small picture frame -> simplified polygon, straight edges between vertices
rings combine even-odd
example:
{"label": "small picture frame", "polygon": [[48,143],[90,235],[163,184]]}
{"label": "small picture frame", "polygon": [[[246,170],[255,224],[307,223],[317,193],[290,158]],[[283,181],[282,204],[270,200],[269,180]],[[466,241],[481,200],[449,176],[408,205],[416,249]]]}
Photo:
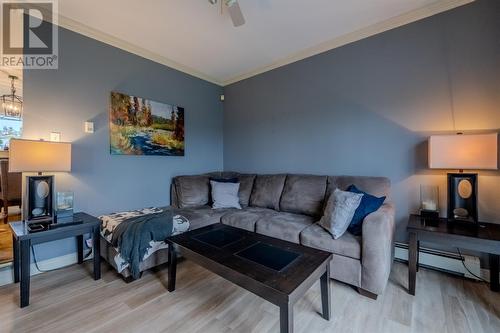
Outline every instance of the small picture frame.
{"label": "small picture frame", "polygon": [[57,192],[56,199],[56,211],[57,217],[68,217],[73,215],[74,196],[74,192]]}

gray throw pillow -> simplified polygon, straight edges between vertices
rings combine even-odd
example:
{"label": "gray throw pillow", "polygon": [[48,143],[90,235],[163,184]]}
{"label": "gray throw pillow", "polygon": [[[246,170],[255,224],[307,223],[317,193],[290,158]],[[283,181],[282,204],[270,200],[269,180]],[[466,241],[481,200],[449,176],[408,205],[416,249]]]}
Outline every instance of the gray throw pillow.
{"label": "gray throw pillow", "polygon": [[334,239],[337,239],[343,235],[347,230],[356,210],[361,202],[363,194],[354,193],[336,189],[329,197],[323,216],[319,222],[319,224],[331,234]]}
{"label": "gray throw pillow", "polygon": [[213,203],[212,208],[215,209],[230,208],[234,208],[241,209],[239,198],[238,194],[240,185],[239,183],[226,183],[222,182],[210,181],[212,191],[211,191]]}

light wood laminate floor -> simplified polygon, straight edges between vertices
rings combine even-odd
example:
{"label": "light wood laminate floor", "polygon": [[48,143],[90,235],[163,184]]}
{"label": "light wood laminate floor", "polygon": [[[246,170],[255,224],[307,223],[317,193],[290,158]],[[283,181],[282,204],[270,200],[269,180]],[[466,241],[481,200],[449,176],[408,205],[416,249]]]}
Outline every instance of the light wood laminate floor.
{"label": "light wood laminate floor", "polygon": [[[189,332],[217,333],[230,332],[279,332],[279,308],[188,261],[181,261],[178,266],[177,289],[173,294],[166,291],[166,269],[157,272],[145,274],[140,280],[127,284],[103,264],[103,278],[96,282],[90,277],[91,263],[42,274],[32,278],[31,306],[23,309],[18,308],[19,296],[19,285],[0,286],[0,332]],[[395,262],[386,293],[376,301],[361,296],[349,286],[332,280],[332,320],[326,321],[320,317],[321,306],[318,282],[295,307],[295,332],[301,332],[454,332],[500,332],[500,294],[492,293],[485,284],[471,281],[421,268],[417,278],[417,296],[411,296],[406,292],[407,278],[407,268],[405,264]]]}

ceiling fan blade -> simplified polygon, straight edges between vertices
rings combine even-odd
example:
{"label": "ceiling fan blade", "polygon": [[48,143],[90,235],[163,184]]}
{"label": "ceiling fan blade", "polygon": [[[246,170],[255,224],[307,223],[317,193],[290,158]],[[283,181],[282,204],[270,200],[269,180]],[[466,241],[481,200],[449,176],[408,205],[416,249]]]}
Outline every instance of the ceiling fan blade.
{"label": "ceiling fan blade", "polygon": [[232,20],[234,26],[237,27],[242,25],[245,24],[245,19],[243,15],[238,2],[234,0],[232,1],[230,0],[225,2],[228,8],[229,14]]}

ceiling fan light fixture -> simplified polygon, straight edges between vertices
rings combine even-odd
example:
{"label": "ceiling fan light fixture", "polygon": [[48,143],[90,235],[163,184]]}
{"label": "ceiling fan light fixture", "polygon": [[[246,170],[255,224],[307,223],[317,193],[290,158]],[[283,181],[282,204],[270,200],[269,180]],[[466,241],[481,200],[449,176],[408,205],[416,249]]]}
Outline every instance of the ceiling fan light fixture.
{"label": "ceiling fan light fixture", "polygon": [[226,1],[226,5],[228,8],[229,14],[232,20],[234,26],[237,27],[241,26],[245,24],[245,19],[242,13],[241,9],[237,0],[224,0]]}
{"label": "ceiling fan light fixture", "polygon": [[[239,5],[238,0],[221,0],[221,15],[222,13],[222,8],[223,4],[225,4],[227,8],[232,21],[234,26],[237,27],[242,25],[245,24],[245,19],[243,15]],[[218,0],[208,0],[210,4],[214,5],[217,4]]]}

